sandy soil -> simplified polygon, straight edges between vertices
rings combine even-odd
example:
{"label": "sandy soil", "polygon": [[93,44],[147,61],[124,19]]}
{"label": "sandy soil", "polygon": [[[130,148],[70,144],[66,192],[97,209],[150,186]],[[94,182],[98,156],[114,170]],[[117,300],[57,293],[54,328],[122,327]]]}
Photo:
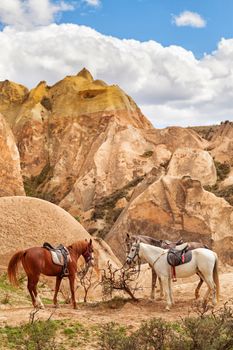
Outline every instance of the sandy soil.
{"label": "sandy soil", "polygon": [[[40,319],[48,319],[53,312],[52,319],[66,319],[78,321],[84,325],[102,324],[112,321],[122,324],[131,325],[135,328],[140,325],[141,321],[154,317],[160,317],[170,321],[185,317],[194,312],[194,306],[198,304],[194,300],[194,292],[198,279],[194,276],[193,278],[173,283],[173,288],[175,303],[171,311],[165,311],[165,300],[158,300],[158,293],[156,293],[156,300],[150,300],[148,296],[150,292],[149,288],[138,294],[141,294],[138,302],[134,302],[128,299],[124,302],[118,300],[105,303],[97,302],[79,303],[77,311],[72,309],[71,305],[62,304],[59,308],[55,309],[50,305],[46,305],[45,309],[38,312],[37,316]],[[30,313],[33,309],[28,302],[22,302],[19,306],[4,305],[0,305],[0,326],[9,325],[18,325],[25,322],[28,322]],[[220,274],[220,282],[221,288],[220,297],[220,301],[217,307],[222,307],[227,300],[233,306],[233,295],[232,291],[233,281],[233,268],[229,268],[228,271]],[[206,287],[202,286],[201,297],[205,293]]]}

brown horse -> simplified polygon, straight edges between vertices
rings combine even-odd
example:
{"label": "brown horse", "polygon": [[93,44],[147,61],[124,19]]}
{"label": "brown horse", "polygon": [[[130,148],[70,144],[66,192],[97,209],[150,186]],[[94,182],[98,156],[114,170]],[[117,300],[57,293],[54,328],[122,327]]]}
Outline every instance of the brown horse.
{"label": "brown horse", "polygon": [[[132,243],[133,243],[139,240],[140,242],[148,244],[166,249],[174,248],[179,245],[183,243],[183,240],[181,239],[175,242],[170,241],[166,240],[160,240],[153,238],[149,236],[141,235],[131,235],[131,236],[127,233],[125,240],[125,242],[127,249],[127,254],[129,253]],[[157,275],[151,265],[151,269],[152,273],[151,295],[151,299],[155,299],[155,291],[156,285]],[[196,242],[187,242],[188,244],[188,250],[192,250],[198,248],[205,248],[209,249],[208,246],[203,244],[204,243]],[[195,298],[198,299],[199,297],[199,291],[203,283],[203,280],[199,275],[200,279],[198,285],[195,290]],[[164,296],[163,295],[163,291],[161,283],[160,284],[160,297]]]}
{"label": "brown horse", "polygon": [[[12,256],[8,265],[8,276],[11,283],[16,285],[18,284],[17,277],[18,264],[21,262],[27,275],[28,281],[27,287],[31,296],[33,307],[44,307],[37,293],[37,284],[41,273],[47,276],[56,276],[56,283],[54,296],[53,300],[54,306],[57,306],[57,296],[63,276],[65,275],[62,272],[64,266],[54,264],[52,260],[51,253],[46,249],[42,247],[33,247],[28,249],[19,251]],[[88,241],[82,240],[76,242],[67,247],[70,255],[70,258],[67,264],[69,282],[73,307],[76,308],[76,303],[74,289],[75,277],[77,270],[77,260],[82,254],[87,264],[90,264],[92,260],[92,255],[93,251],[92,240]]]}

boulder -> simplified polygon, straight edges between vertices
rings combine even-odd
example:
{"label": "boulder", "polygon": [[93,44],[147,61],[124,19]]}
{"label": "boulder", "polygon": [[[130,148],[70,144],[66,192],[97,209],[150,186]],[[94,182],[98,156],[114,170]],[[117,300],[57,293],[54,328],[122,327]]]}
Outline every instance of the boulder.
{"label": "boulder", "polygon": [[232,265],[233,263],[233,207],[224,200],[203,189],[201,182],[188,176],[181,177],[162,176],[159,180],[148,184],[148,187],[144,186],[144,190],[133,197],[128,205],[121,214],[106,237],[106,241],[112,248],[115,254],[123,261],[125,258],[124,240],[127,233],[149,235],[158,239],[167,239],[175,241],[181,237],[186,241],[200,241],[212,248],[218,253],[222,261]]}
{"label": "boulder", "polygon": [[2,268],[7,266],[9,259],[17,250],[26,249],[35,246],[42,246],[45,241],[55,246],[60,244],[67,245],[79,240],[92,238],[94,246],[97,267],[100,269],[105,267],[108,260],[115,266],[119,266],[119,262],[112,252],[108,245],[99,238],[93,239],[89,234],[72,216],[61,208],[49,202],[35,198],[16,196],[11,197],[0,197],[0,244],[1,248],[0,255],[0,264]]}
{"label": "boulder", "polygon": [[208,152],[203,150],[190,148],[184,147],[186,148],[180,148],[176,149],[172,156],[172,158],[169,164],[168,169],[167,175],[178,177],[186,176],[186,175],[198,180],[202,183],[203,186],[207,185],[211,186],[215,184],[217,180],[217,175],[216,170],[213,159]]}

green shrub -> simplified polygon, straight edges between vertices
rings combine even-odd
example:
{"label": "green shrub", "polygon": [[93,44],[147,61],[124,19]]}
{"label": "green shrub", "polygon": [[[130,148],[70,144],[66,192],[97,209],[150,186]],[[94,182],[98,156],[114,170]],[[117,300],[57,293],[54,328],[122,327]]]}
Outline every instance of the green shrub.
{"label": "green shrub", "polygon": [[99,336],[100,341],[99,345],[101,350],[188,350],[233,350],[233,309],[225,307],[218,312],[208,315],[203,313],[195,317],[188,317],[178,323],[167,322],[161,319],[152,318],[151,320],[143,322],[138,330],[130,333],[128,329],[112,322],[105,325],[101,328]]}
{"label": "green shrub", "polygon": [[[58,349],[55,337],[56,333],[57,326],[55,321],[47,320],[49,321],[38,321],[31,323],[26,324],[20,327],[11,327],[7,326],[1,330],[1,333],[5,333],[7,335],[8,343],[9,348],[27,350],[53,350]],[[61,349],[61,347],[58,348]]]}
{"label": "green shrub", "polygon": [[99,337],[99,341],[100,349],[107,350],[121,350],[126,349],[125,346],[127,339],[126,329],[125,327],[113,322],[111,322],[102,326],[100,332]]}
{"label": "green shrub", "polygon": [[217,175],[217,179],[218,181],[222,181],[226,178],[229,173],[231,169],[231,166],[227,163],[221,163],[217,161],[214,161],[215,167],[216,167]]}

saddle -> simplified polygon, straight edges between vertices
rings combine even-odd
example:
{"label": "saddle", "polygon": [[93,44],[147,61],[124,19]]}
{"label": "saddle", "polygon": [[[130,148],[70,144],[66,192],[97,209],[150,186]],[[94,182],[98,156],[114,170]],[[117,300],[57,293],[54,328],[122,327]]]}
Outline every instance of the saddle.
{"label": "saddle", "polygon": [[161,248],[166,249],[176,248],[176,246],[182,245],[184,243],[182,238],[178,240],[179,241],[174,242],[167,240],[161,240]]}
{"label": "saddle", "polygon": [[50,251],[52,258],[53,263],[64,267],[62,268],[61,277],[67,276],[69,275],[69,271],[67,267],[68,263],[71,259],[70,254],[68,249],[61,244],[59,246],[55,247],[53,247],[50,243],[46,242],[44,242],[43,247],[44,248]]}
{"label": "saddle", "polygon": [[176,281],[176,277],[175,266],[179,266],[179,265],[187,263],[191,261],[192,257],[192,251],[189,250],[189,246],[188,243],[184,243],[174,248],[170,248],[167,254],[167,261],[170,266],[171,264],[173,282],[174,281]]}

